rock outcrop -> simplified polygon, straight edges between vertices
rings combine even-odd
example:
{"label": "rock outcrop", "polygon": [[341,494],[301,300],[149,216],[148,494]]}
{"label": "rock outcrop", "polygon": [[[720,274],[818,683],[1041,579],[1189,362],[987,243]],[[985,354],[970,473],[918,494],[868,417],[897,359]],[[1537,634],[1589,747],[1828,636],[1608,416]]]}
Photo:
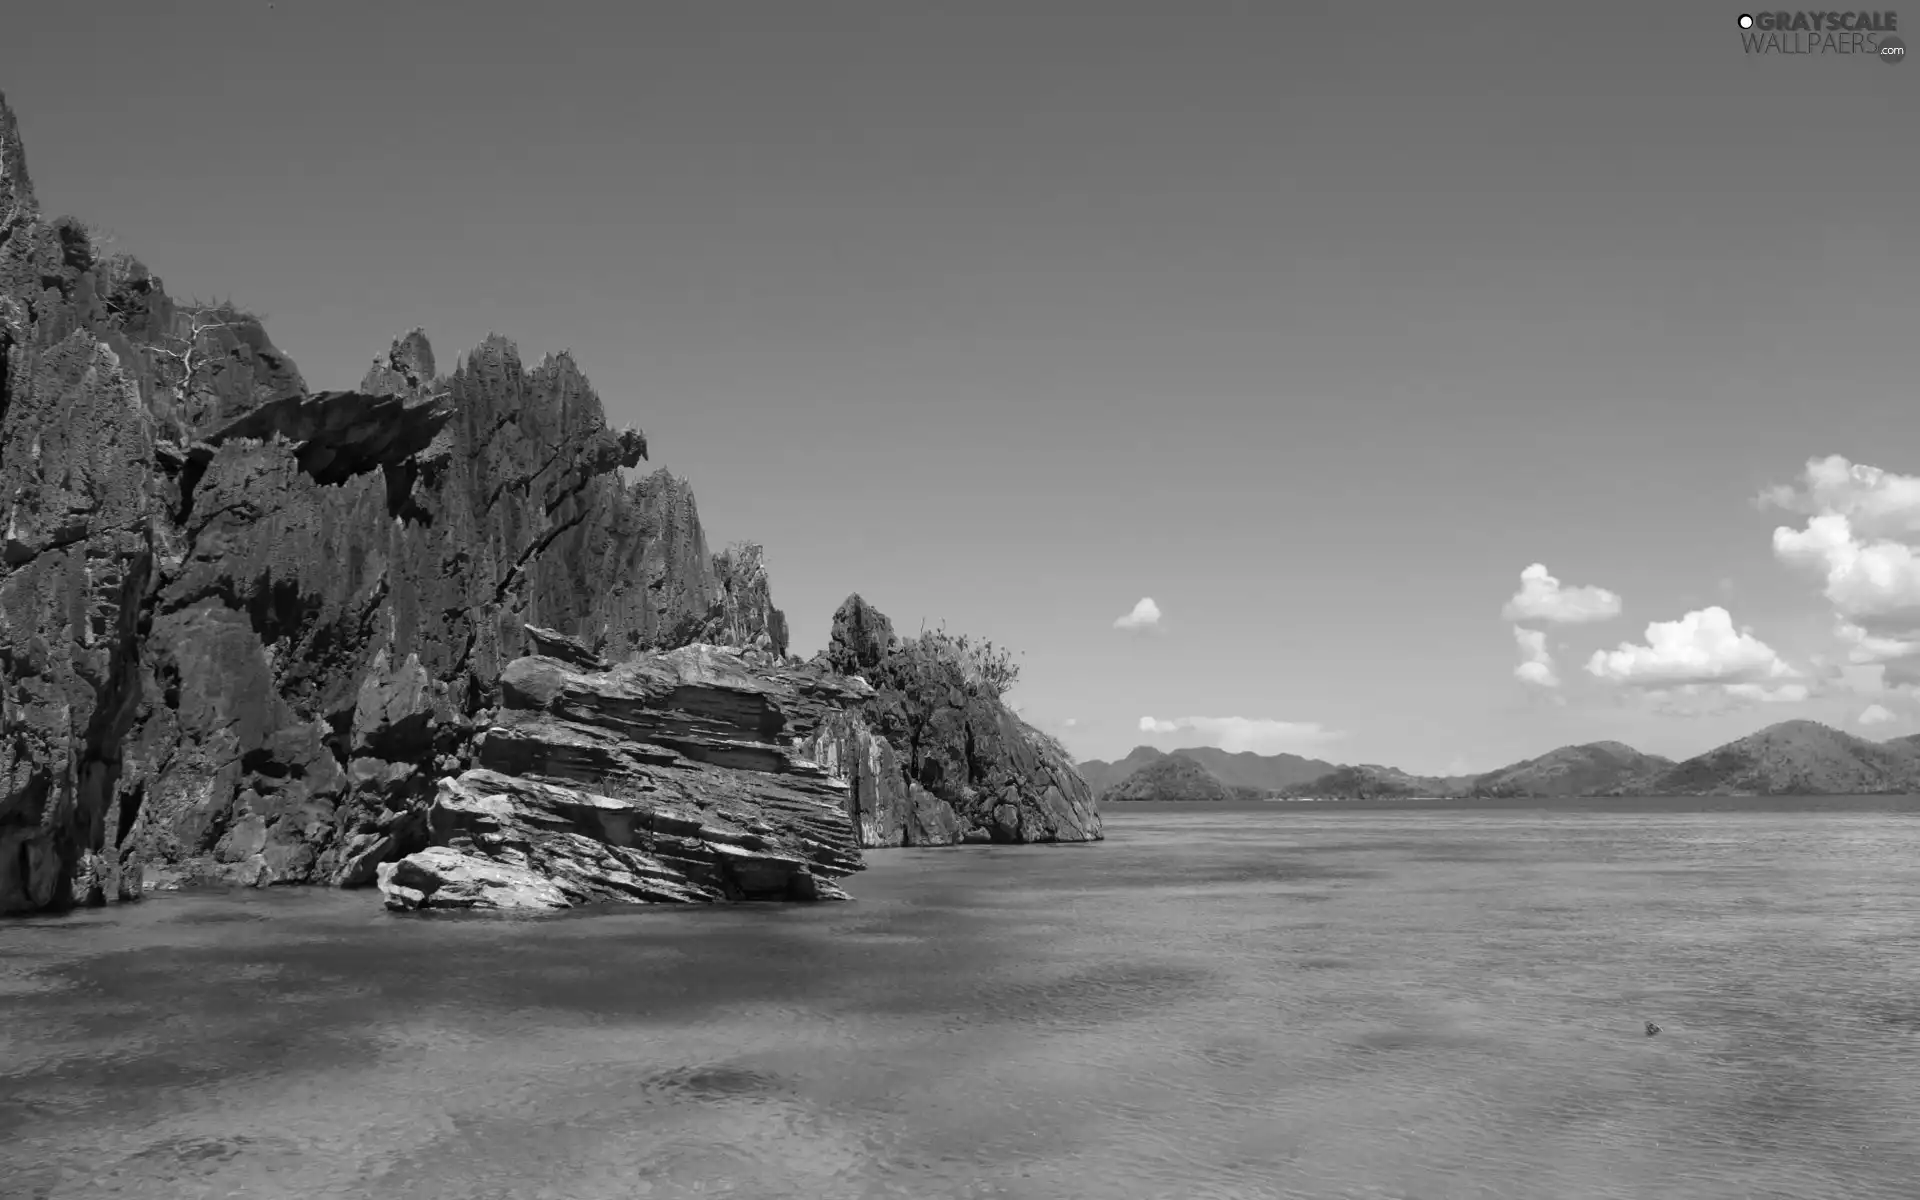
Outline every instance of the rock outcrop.
{"label": "rock outcrop", "polygon": [[424,816],[428,846],[376,868],[389,908],[556,908],[607,901],[813,900],[845,897],[833,881],[860,868],[860,847],[1087,840],[1102,836],[1091,798],[1063,755],[992,698],[962,692],[933,704],[913,751],[903,754],[875,727],[895,720],[905,697],[817,665],[773,664],[762,651],[700,645],[641,654],[610,667],[576,639],[540,628],[528,632],[543,653],[514,661],[500,677],[500,707],[475,742],[474,767],[441,780]]}
{"label": "rock outcrop", "polygon": [[848,597],[835,613],[831,627],[828,647],[823,652],[824,662],[833,669],[846,674],[859,674],[875,669],[899,644],[890,620],[856,593]]}
{"label": "rock outcrop", "polygon": [[751,669],[745,656],[703,644],[662,653],[648,653],[606,670],[547,656],[522,657],[503,673],[499,714],[477,740],[477,767],[441,781],[426,816],[431,846],[378,868],[379,883],[391,908],[557,908],[604,901],[689,902],[844,898],[831,881],[860,868],[858,840],[847,808],[847,784],[794,749],[828,716],[864,702],[870,689],[806,670]]}
{"label": "rock outcrop", "polygon": [[835,613],[831,643],[819,662],[867,678],[876,694],[858,713],[827,721],[803,746],[810,756],[846,776],[853,790],[850,799],[863,846],[939,845],[963,842],[1021,843],[1100,840],[1104,833],[1094,796],[1062,747],[1021,720],[993,692],[926,640],[901,640],[893,635],[891,622],[856,594]]}
{"label": "rock outcrop", "polygon": [[374,884],[402,907],[832,896],[864,845],[1083,840],[1101,836],[1093,799],[1065,756],[957,666],[925,663],[858,599],[837,618],[834,662],[796,666],[758,545],[710,553],[689,485],[662,471],[627,482],[649,448],[639,430],[609,428],[599,397],[566,354],[526,365],[511,342],[494,336],[443,374],[420,330],[400,336],[354,389],[314,392],[254,317],[230,305],[181,304],[135,259],[105,255],[84,225],[40,216],[13,116],[0,99],[0,493],[8,509],[0,563],[0,913],[129,899],[167,882]]}
{"label": "rock outcrop", "polygon": [[527,367],[510,342],[494,337],[443,376],[419,331],[400,337],[355,390],[313,393],[255,318],[231,307],[180,304],[133,258],[103,255],[83,225],[39,215],[13,115],[0,101],[0,487],[7,507],[0,618],[0,912],[138,896],[148,873],[234,882],[369,881],[381,860],[425,844],[424,807],[441,775],[470,766],[467,745],[496,702],[499,670],[531,649],[524,625],[548,626],[610,656],[669,645],[689,619],[723,613],[709,640],[737,629],[784,652],[785,629],[757,561],[709,554],[689,488],[661,471],[631,485],[620,474],[647,456],[639,431],[610,429],[593,388],[564,354]]}

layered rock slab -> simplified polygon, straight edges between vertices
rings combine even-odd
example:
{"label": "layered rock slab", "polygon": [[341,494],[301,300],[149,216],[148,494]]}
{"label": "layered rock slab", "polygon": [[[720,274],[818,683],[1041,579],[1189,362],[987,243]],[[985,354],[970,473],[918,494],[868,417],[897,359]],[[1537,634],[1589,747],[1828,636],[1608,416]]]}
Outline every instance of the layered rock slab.
{"label": "layered rock slab", "polygon": [[441,781],[427,815],[430,847],[378,868],[379,884],[391,908],[554,908],[601,902],[701,903],[728,900],[816,900],[846,897],[832,881],[860,869],[859,840],[848,806],[848,783],[798,752],[798,744],[870,697],[864,685],[802,668],[753,667],[749,655],[709,645],[645,654],[605,670],[557,635],[541,630],[536,640],[566,656],[532,655],[512,663],[501,676],[501,705],[494,721],[477,739],[478,767]]}

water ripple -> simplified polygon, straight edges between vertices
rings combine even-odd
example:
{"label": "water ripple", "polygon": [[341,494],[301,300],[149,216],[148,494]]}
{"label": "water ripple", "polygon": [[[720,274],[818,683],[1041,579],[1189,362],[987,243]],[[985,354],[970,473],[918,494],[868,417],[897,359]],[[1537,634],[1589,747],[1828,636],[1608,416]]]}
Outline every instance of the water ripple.
{"label": "water ripple", "polygon": [[546,922],[404,922],[338,892],[167,897],[138,907],[0,925],[0,1193],[44,1200],[102,1197],[601,1197],[1222,1198],[1327,1198],[1911,1200],[1920,1164],[1920,823],[1911,812],[1321,811],[1113,815],[1100,848],[877,852],[851,906],[583,914]]}

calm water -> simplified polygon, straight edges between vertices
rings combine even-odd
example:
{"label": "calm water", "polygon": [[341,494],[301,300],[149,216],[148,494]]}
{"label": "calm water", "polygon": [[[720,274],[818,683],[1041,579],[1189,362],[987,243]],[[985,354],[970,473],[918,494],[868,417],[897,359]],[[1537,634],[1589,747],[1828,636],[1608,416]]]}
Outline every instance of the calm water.
{"label": "calm water", "polygon": [[0,926],[0,1195],[11,1197],[682,1197],[1118,1197],[1913,1198],[1920,1181],[1920,813],[1882,804],[1819,812],[1351,811],[1309,806],[1226,812],[1113,812],[1103,846],[876,852],[851,905],[600,913],[535,920],[396,918],[365,893],[294,892],[167,898],[126,909]]}

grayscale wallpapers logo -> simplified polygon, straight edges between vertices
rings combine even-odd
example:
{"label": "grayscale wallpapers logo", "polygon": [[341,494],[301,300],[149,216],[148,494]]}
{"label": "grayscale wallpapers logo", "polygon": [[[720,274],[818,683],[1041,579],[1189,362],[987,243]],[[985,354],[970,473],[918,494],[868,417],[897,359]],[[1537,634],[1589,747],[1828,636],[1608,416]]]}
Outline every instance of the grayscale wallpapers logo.
{"label": "grayscale wallpapers logo", "polygon": [[1745,53],[1788,55],[1833,54],[1872,57],[1890,63],[1905,61],[1906,43],[1897,35],[1898,17],[1896,12],[1798,12],[1776,11],[1739,15],[1737,21]]}

